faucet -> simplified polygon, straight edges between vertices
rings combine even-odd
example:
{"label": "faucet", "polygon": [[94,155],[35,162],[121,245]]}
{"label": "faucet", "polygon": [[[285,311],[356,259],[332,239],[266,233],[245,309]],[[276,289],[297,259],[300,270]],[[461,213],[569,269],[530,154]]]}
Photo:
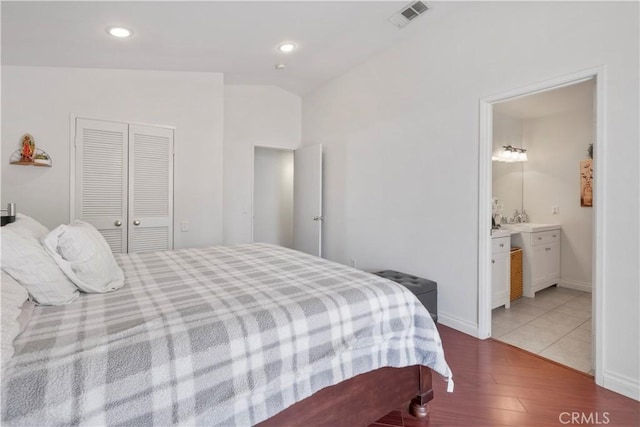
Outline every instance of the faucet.
{"label": "faucet", "polygon": [[516,208],[512,219],[512,223],[523,223],[524,221],[524,219],[523,214],[519,213],[519,212]]}

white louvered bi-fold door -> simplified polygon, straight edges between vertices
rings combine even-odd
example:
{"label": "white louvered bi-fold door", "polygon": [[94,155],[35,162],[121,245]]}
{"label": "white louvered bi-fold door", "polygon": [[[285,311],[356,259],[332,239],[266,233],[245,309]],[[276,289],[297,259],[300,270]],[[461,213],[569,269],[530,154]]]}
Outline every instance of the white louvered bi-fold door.
{"label": "white louvered bi-fold door", "polygon": [[127,252],[127,195],[128,155],[128,124],[124,123],[83,119],[77,119],[76,125],[75,186],[75,218],[88,222],[98,229],[109,244],[114,253]]}
{"label": "white louvered bi-fold door", "polygon": [[174,134],[172,129],[98,120],[82,119],[78,118],[76,122],[75,197],[74,217],[94,225],[105,238],[114,253],[136,252],[173,249],[173,156]]}
{"label": "white louvered bi-fold door", "polygon": [[173,141],[174,137],[172,129],[137,125],[129,125],[129,132],[129,218],[129,225],[128,242],[129,252],[139,252],[172,249],[173,211]]}

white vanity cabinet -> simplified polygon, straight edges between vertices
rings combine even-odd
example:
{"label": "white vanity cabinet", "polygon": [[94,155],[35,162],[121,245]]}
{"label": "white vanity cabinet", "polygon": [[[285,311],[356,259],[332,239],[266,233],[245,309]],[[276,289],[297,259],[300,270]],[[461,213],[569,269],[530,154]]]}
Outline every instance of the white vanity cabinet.
{"label": "white vanity cabinet", "polygon": [[511,239],[508,235],[507,237],[492,237],[492,263],[491,267],[492,277],[492,309],[504,305],[506,309],[510,307],[510,253]]}
{"label": "white vanity cabinet", "polygon": [[533,298],[538,291],[558,283],[560,279],[560,228],[550,230],[530,232],[520,231],[520,233],[513,236],[515,246],[521,246],[523,250],[523,293],[525,297]]}

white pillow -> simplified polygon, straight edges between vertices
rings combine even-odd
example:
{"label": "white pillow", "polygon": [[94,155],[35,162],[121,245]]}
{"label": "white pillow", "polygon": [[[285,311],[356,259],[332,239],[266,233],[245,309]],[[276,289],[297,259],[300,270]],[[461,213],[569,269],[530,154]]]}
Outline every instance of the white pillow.
{"label": "white pillow", "polygon": [[0,297],[1,310],[0,315],[1,319],[0,334],[0,345],[1,364],[3,368],[14,353],[13,341],[21,331],[20,323],[18,319],[21,313],[21,308],[28,298],[28,292],[12,278],[3,272],[1,272]]}
{"label": "white pillow", "polygon": [[115,290],[123,286],[124,282],[124,275],[114,258],[110,247],[98,230],[88,223],[76,220],[71,225],[60,225],[49,233],[42,241],[43,245],[58,265],[80,290],[89,293],[103,293]]}
{"label": "white pillow", "polygon": [[17,213],[16,216],[16,220],[12,223],[5,225],[5,228],[14,231],[19,234],[25,237],[31,237],[37,239],[39,242],[49,231],[46,227],[34,219],[23,214]]}
{"label": "white pillow", "polygon": [[33,237],[25,237],[12,229],[5,226],[0,229],[2,246],[1,257],[1,267],[3,271],[11,276],[24,287],[38,304],[47,305],[59,305],[73,302],[79,295],[78,290],[59,268],[54,261],[47,253],[38,240]]}

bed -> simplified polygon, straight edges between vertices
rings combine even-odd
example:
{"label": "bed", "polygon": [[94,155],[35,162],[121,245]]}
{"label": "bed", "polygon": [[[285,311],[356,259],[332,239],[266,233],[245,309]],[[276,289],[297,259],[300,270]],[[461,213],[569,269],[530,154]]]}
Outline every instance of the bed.
{"label": "bed", "polygon": [[433,396],[431,389],[432,370],[452,383],[437,330],[427,311],[409,291],[391,281],[345,266],[277,246],[262,244],[243,245],[115,255],[127,281],[121,289],[105,294],[83,294],[70,304],[35,308],[27,329],[14,341],[15,353],[5,370],[2,385],[2,425],[218,425],[222,426],[343,425],[366,425],[413,398],[412,411],[418,416],[426,416],[426,404]]}

